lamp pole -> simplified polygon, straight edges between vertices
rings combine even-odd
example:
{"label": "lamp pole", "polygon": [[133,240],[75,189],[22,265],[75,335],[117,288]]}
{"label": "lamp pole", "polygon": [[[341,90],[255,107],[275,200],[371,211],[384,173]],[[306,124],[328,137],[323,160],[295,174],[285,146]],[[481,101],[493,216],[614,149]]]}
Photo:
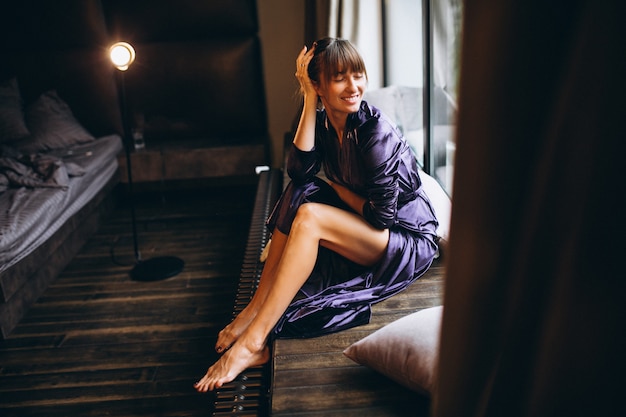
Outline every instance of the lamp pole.
{"label": "lamp pole", "polygon": [[117,42],[109,48],[111,61],[118,70],[117,79],[119,103],[122,113],[122,119],[128,183],[128,189],[130,197],[131,217],[135,260],[135,264],[129,275],[135,280],[142,281],[156,281],[174,276],[181,272],[185,263],[179,258],[171,256],[164,256],[156,257],[142,261],[139,249],[132,175],[131,150],[131,125],[126,96],[125,73],[134,61],[135,57],[134,47],[125,42]]}
{"label": "lamp pole", "polygon": [[136,226],[136,217],[132,176],[131,155],[130,148],[131,144],[129,139],[131,135],[130,127],[128,122],[129,117],[126,98],[125,85],[125,71],[117,71],[118,87],[118,92],[119,102],[122,113],[122,120],[124,139],[124,146],[126,159],[126,163],[128,184],[128,188],[130,199],[131,218],[133,237],[135,260],[137,262],[141,261],[141,255],[139,251],[137,227]]}

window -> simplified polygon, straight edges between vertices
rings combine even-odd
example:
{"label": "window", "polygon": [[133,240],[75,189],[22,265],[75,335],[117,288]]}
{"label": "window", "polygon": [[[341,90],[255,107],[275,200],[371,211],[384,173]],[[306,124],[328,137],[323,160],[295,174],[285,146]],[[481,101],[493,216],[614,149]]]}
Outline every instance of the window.
{"label": "window", "polygon": [[449,195],[451,196],[455,148],[455,133],[458,100],[457,93],[459,66],[462,7],[462,0],[423,0],[419,2],[412,0],[385,0],[383,9],[384,67],[384,85],[398,90],[397,97],[400,101],[404,113],[398,122],[405,136],[416,153],[418,161],[425,171],[437,179]]}
{"label": "window", "polygon": [[462,0],[329,0],[328,5],[328,35],[349,39],[358,47],[364,58],[368,71],[369,89],[365,96],[365,100],[379,108],[396,122],[414,151],[420,165],[441,184],[448,194],[452,195],[452,184],[455,148],[455,132],[457,112],[457,86],[458,82],[462,10]]}
{"label": "window", "polygon": [[428,52],[429,56],[428,69],[425,79],[429,86],[428,94],[429,108],[428,115],[429,122],[427,134],[428,138],[428,159],[425,163],[428,172],[437,179],[451,196],[455,149],[455,135],[458,104],[458,79],[460,71],[460,46],[462,11],[462,0],[424,0],[428,3],[423,11],[429,15]]}

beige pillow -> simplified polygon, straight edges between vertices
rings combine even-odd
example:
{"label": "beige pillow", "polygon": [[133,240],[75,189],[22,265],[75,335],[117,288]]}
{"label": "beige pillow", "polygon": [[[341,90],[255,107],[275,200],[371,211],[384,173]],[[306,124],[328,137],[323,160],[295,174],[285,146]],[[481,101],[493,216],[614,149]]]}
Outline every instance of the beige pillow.
{"label": "beige pillow", "polygon": [[436,376],[436,366],[438,357],[439,337],[443,306],[437,306],[418,311],[395,321],[385,326],[348,347],[343,353],[349,358],[362,365],[367,366],[383,374],[409,389],[428,395],[432,392]]}

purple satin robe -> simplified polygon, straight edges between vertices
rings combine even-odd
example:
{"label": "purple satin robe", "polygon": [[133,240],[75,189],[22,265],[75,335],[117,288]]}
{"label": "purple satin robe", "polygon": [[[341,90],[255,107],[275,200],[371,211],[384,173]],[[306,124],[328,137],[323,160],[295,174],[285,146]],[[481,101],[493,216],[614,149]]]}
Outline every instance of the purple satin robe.
{"label": "purple satin robe", "polygon": [[274,335],[280,337],[314,337],[368,323],[371,316],[371,305],[400,292],[421,276],[430,266],[437,250],[436,237],[437,220],[432,206],[422,189],[416,159],[399,130],[376,108],[362,102],[360,110],[348,116],[344,137],[341,146],[324,110],[318,110],[314,150],[304,152],[292,145],[289,151],[287,171],[291,179],[266,222],[271,232],[276,226],[281,232],[288,234],[298,207],[307,202],[320,202],[351,210],[325,181],[315,176],[322,168],[327,178],[352,190],[366,199],[362,214],[367,222],[379,229],[390,228],[389,243],[384,258],[371,268],[358,265],[331,251],[321,247],[314,270],[274,329]]}

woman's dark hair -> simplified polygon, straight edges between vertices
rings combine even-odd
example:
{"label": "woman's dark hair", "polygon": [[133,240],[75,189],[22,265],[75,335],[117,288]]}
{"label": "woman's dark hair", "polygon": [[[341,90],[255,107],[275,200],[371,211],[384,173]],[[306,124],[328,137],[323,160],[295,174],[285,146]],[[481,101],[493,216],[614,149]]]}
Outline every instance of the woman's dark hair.
{"label": "woman's dark hair", "polygon": [[315,42],[315,49],[313,57],[308,66],[308,72],[310,79],[314,82],[319,84],[321,80],[328,82],[334,77],[341,73],[348,71],[363,73],[367,79],[365,64],[361,56],[355,47],[348,40],[326,37]]}

